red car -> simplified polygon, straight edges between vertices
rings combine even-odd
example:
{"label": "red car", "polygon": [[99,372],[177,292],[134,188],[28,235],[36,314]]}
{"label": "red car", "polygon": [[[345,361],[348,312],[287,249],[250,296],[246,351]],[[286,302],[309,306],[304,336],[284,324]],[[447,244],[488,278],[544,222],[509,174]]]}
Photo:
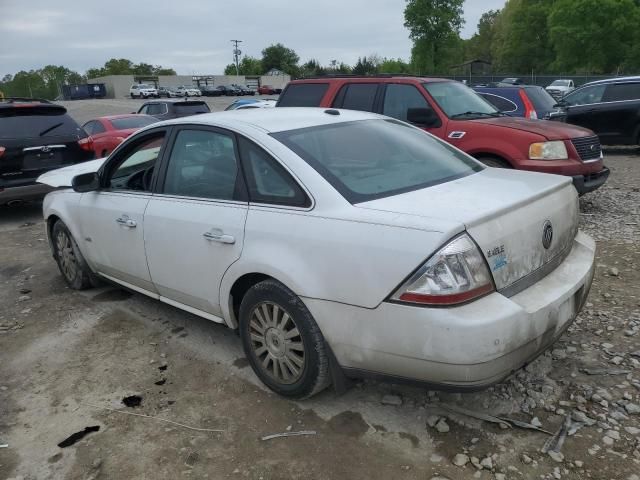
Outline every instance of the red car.
{"label": "red car", "polygon": [[280,93],[281,89],[277,89],[272,86],[268,85],[261,85],[260,87],[259,85],[257,92],[261,95],[270,95],[278,93]]}
{"label": "red car", "polygon": [[131,114],[124,114],[122,115],[116,115],[99,117],[84,124],[82,128],[93,138],[93,148],[97,158],[107,157],[123,140],[139,129],[158,121],[158,119],[149,115]]}
{"label": "red car", "polygon": [[382,75],[369,77],[324,77],[291,81],[285,88],[278,100],[277,107],[314,107],[339,108],[368,111],[396,118],[411,123],[444,140],[489,166],[527,170],[570,176],[578,192],[582,194],[595,190],[605,183],[610,172],[604,165],[599,138],[589,129],[550,121],[515,118],[504,114],[462,83],[446,79]]}

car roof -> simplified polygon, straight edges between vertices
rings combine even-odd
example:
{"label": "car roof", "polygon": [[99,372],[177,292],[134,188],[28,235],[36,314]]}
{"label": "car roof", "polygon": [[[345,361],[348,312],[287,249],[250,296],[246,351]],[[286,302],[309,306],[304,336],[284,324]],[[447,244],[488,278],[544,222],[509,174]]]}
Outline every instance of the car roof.
{"label": "car roof", "polygon": [[290,81],[289,84],[309,83],[350,82],[367,82],[390,83],[413,83],[417,82],[421,83],[444,82],[453,82],[456,80],[436,77],[428,77],[401,75],[389,74],[377,74],[379,75],[363,76],[344,75],[308,77],[308,78]]}
{"label": "car roof", "polygon": [[387,118],[380,115],[362,111],[322,108],[300,107],[279,107],[264,109],[234,110],[202,114],[170,120],[154,125],[195,124],[201,124],[240,129],[244,126],[255,127],[269,133],[355,121]]}
{"label": "car roof", "polygon": [[640,76],[630,76],[626,77],[615,77],[607,79],[590,82],[583,85],[583,87],[585,86],[601,84],[615,83],[636,82],[640,81]]}

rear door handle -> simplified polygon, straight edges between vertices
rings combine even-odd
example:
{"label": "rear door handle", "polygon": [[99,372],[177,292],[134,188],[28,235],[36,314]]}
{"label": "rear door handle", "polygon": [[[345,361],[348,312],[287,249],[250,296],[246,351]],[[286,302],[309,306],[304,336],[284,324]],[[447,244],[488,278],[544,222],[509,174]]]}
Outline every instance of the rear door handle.
{"label": "rear door handle", "polygon": [[235,239],[233,236],[220,233],[205,232],[203,235],[204,238],[209,241],[214,241],[226,244],[235,244]]}
{"label": "rear door handle", "polygon": [[116,223],[123,226],[130,228],[134,228],[137,226],[137,222],[131,219],[128,216],[124,215],[123,216],[116,219]]}

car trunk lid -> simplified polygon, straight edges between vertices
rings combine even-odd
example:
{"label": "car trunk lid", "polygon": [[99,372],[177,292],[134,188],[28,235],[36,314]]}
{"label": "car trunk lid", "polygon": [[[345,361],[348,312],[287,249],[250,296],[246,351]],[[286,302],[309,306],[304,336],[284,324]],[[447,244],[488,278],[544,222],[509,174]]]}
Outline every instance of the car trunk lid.
{"label": "car trunk lid", "polygon": [[460,221],[481,249],[492,273],[496,287],[500,291],[515,293],[516,285],[527,286],[521,280],[533,273],[552,265],[569,252],[578,227],[578,204],[576,192],[568,178],[553,175],[488,168],[476,174],[432,187],[359,204],[356,207]]}

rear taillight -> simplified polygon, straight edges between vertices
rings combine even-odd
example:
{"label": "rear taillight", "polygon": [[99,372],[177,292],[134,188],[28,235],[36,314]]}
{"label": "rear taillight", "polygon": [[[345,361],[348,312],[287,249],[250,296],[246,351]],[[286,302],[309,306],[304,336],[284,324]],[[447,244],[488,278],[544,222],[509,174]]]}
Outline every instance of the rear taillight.
{"label": "rear taillight", "polygon": [[86,136],[88,137],[83,138],[78,141],[78,143],[81,148],[82,149],[86,151],[93,152],[94,145],[93,142],[93,138],[90,136]]}
{"label": "rear taillight", "polygon": [[528,97],[523,89],[519,89],[519,94],[522,100],[525,107],[525,118],[534,119],[538,119],[537,113],[532,103]]}
{"label": "rear taillight", "polygon": [[0,146],[0,158],[4,153],[6,149],[5,148],[5,147]]}
{"label": "rear taillight", "polygon": [[424,305],[441,306],[451,306],[467,302],[494,291],[493,281],[487,265],[481,251],[466,233],[455,238],[438,251],[392,295],[391,299],[399,302]]}

